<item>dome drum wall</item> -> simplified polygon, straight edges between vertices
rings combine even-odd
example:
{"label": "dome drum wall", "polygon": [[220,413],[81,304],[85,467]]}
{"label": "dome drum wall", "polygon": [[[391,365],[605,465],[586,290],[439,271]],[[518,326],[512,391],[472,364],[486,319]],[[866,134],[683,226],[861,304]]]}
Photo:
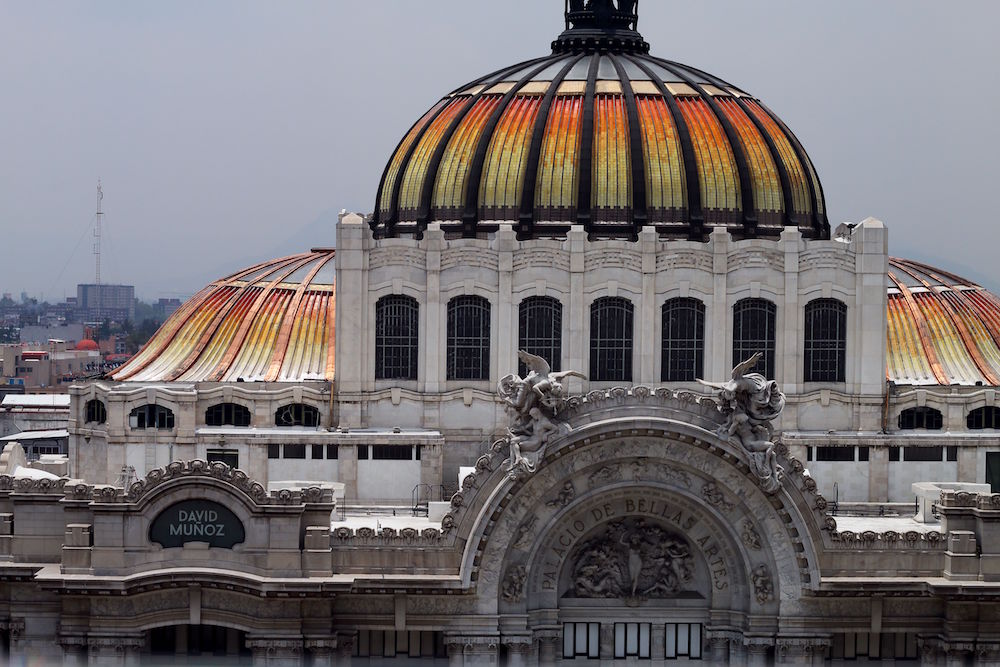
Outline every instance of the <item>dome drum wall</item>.
{"label": "dome drum wall", "polygon": [[[553,55],[509,67],[471,82],[443,98],[414,125],[398,145],[383,173],[371,226],[377,237],[423,234],[430,222],[440,223],[445,233],[470,237],[496,231],[501,223],[512,224],[520,240],[536,237],[563,238],[572,225],[582,225],[590,237],[636,239],[639,231],[652,225],[663,237],[705,241],[712,226],[724,226],[736,238],[777,237],[785,226],[797,226],[806,238],[830,238],[821,183],[804,149],[782,121],[756,98],[716,77],[687,66],[649,56],[645,49],[623,43],[603,48],[589,40],[595,28],[568,7],[567,21],[573,25],[555,42]],[[614,37],[634,33],[634,4],[627,22],[612,5],[603,35]]]}

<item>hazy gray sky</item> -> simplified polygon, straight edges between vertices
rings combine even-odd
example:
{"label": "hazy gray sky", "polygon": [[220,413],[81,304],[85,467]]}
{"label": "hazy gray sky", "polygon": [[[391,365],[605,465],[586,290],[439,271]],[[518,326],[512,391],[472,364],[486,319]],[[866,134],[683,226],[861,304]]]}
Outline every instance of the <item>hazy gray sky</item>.
{"label": "hazy gray sky", "polygon": [[[141,297],[186,296],[230,270],[292,250],[332,244],[336,209],[371,211],[383,166],[404,131],[444,93],[488,71],[545,53],[562,26],[562,0],[339,0],[166,2],[41,0],[0,4],[0,290],[60,300],[94,275],[91,247],[97,177],[104,181],[105,232],[103,280],[134,283]],[[794,130],[817,166],[826,194],[832,224],[877,216],[890,226],[891,253],[937,264],[1000,291],[997,209],[1000,144],[1000,3],[995,0],[690,0],[642,0],[640,27],[655,54],[705,69],[757,95]]]}

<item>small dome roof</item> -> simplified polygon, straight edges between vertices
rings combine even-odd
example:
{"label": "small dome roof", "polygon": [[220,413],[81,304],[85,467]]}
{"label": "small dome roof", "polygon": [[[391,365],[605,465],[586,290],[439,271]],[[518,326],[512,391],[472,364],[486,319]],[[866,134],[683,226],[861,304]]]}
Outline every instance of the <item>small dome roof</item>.
{"label": "small dome roof", "polygon": [[99,347],[98,343],[90,339],[81,339],[76,345],[74,349],[78,351],[99,351]]}
{"label": "small dome roof", "polygon": [[332,380],[334,376],[334,356],[335,270],[333,249],[316,249],[306,253],[258,264],[210,284],[189,300],[168,319],[141,351],[112,374],[115,381],[268,381],[289,382],[313,380]]}
{"label": "small dome roof", "polygon": [[811,161],[793,133],[761,101],[744,90],[699,69],[649,56],[648,46],[635,29],[638,19],[634,1],[591,0],[587,5],[570,3],[566,30],[553,44],[553,54],[508,67],[465,84],[442,98],[405,135],[385,167],[371,225],[377,237],[421,232],[434,221],[447,231],[472,236],[497,229],[500,222],[514,225],[520,238],[563,236],[576,223],[597,238],[634,238],[643,227],[653,227],[667,237],[704,240],[712,225],[726,225],[737,238],[778,235],[785,226],[797,225],[808,238],[830,238],[821,184]]}
{"label": "small dome roof", "polygon": [[915,261],[890,257],[888,282],[887,378],[901,385],[975,385],[1000,386],[1000,299],[979,285],[950,273]]}

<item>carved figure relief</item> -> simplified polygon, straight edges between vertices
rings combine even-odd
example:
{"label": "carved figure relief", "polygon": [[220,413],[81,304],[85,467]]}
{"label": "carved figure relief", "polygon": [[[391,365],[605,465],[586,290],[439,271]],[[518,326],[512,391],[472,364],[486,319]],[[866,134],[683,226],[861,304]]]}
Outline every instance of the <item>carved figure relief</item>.
{"label": "carved figure relief", "polygon": [[501,585],[501,594],[503,599],[507,602],[514,603],[518,602],[522,599],[524,591],[524,586],[527,576],[526,568],[522,565],[518,565],[509,569]]}
{"label": "carved figure relief", "polygon": [[531,531],[539,519],[537,514],[532,514],[516,529],[514,538],[512,545],[514,548],[523,549],[531,545]]}
{"label": "carved figure relief", "polygon": [[569,433],[569,428],[557,415],[559,403],[566,395],[563,380],[572,375],[585,378],[583,374],[576,371],[553,372],[545,359],[520,350],[518,355],[529,371],[525,379],[510,373],[498,382],[498,393],[510,418],[506,441],[510,450],[508,469],[513,475],[533,473],[544,454],[545,447],[551,437],[559,433]]}
{"label": "carved figure relief", "polygon": [[599,485],[622,480],[621,469],[619,465],[611,465],[602,467],[590,475],[588,479],[591,488]]}
{"label": "carved figure relief", "polygon": [[750,518],[743,521],[742,527],[741,538],[745,546],[758,551],[762,547],[761,538]]}
{"label": "carved figure relief", "polygon": [[766,566],[762,564],[755,568],[751,574],[751,581],[754,588],[755,596],[758,603],[762,605],[773,597],[773,583],[769,572]]}
{"label": "carved figure relief", "polygon": [[576,491],[572,481],[567,481],[555,498],[546,503],[547,506],[553,508],[564,508],[576,497]]}
{"label": "carved figure relief", "polygon": [[652,598],[667,598],[676,596],[693,577],[694,563],[688,543],[683,537],[640,519],[627,519],[610,524],[604,533],[581,544],[572,555],[572,595],[581,598],[621,598],[627,602],[638,602]]}
{"label": "carved figure relief", "polygon": [[749,372],[763,355],[757,352],[749,359],[736,366],[732,372],[732,379],[725,383],[700,382],[717,390],[720,411],[727,415],[727,423],[718,431],[721,438],[738,440],[747,456],[751,468],[766,493],[776,493],[781,487],[783,471],[776,458],[773,427],[770,423],[782,413],[785,403],[785,397],[774,380],[768,380],[761,374]]}
{"label": "carved figure relief", "polygon": [[734,509],[734,504],[726,500],[722,492],[714,482],[708,482],[702,488],[702,497],[710,504],[720,510],[728,513]]}

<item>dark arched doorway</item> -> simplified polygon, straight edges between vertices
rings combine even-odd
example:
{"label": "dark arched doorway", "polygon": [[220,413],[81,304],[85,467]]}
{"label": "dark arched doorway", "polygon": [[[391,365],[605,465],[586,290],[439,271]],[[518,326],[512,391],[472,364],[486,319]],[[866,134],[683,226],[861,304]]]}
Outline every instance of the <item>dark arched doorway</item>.
{"label": "dark arched doorway", "polygon": [[143,664],[161,665],[251,665],[251,651],[246,646],[246,633],[237,629],[211,625],[175,625],[155,628],[146,631],[146,639],[143,654]]}

